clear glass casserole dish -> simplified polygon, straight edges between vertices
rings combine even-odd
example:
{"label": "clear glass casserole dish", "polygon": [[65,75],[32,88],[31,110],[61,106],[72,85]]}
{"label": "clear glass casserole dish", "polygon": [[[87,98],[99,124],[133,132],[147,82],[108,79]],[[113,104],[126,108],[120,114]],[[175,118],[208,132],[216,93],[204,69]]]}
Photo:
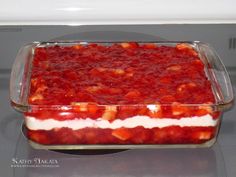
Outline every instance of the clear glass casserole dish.
{"label": "clear glass casserole dish", "polygon": [[233,101],[233,92],[229,76],[223,64],[214,50],[207,44],[198,41],[158,42],[100,42],[92,43],[76,41],[60,41],[58,42],[35,42],[22,47],[17,56],[12,69],[10,85],[10,93],[11,103],[14,108],[24,114],[27,137],[32,145],[37,148],[56,149],[102,149],[176,147],[204,147],[213,145],[216,139],[220,125],[222,111],[230,107]]}

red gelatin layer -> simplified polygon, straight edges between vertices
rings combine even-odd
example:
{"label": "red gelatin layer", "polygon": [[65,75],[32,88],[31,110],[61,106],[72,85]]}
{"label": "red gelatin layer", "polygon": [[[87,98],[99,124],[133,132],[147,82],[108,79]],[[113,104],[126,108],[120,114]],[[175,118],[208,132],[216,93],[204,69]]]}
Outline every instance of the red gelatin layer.
{"label": "red gelatin layer", "polygon": [[33,105],[69,105],[74,102],[93,102],[104,105],[119,104],[152,104],[159,103],[163,104],[176,102],[188,104],[194,104],[213,103],[215,102],[210,83],[205,74],[204,69],[204,65],[194,50],[186,45],[180,44],[175,47],[167,46],[158,46],[145,44],[141,45],[134,43],[122,43],[108,46],[92,44],[84,46],[62,46],[40,47],[36,48],[33,62],[31,80],[31,87],[29,97],[29,103]]}
{"label": "red gelatin layer", "polygon": [[[129,42],[131,43],[119,43],[108,45],[96,44],[65,46],[42,46],[35,48],[30,83],[30,89],[28,99],[29,104],[33,106],[30,112],[25,113],[26,117],[33,117],[42,121],[49,119],[60,121],[78,119],[101,119],[112,122],[118,119],[123,120],[136,116],[144,116],[154,119],[170,118],[171,119],[178,119],[204,116],[209,114],[215,121],[221,113],[213,111],[210,105],[215,103],[215,98],[211,86],[211,84],[206,75],[204,65],[197,53],[192,47],[186,44],[178,44],[175,46],[161,46],[145,43],[141,44]],[[162,128],[143,128],[146,126],[139,126],[132,128],[128,128],[122,127],[117,129],[89,127],[75,130],[66,127],[60,128],[56,127],[50,130],[39,129],[33,130],[28,127],[28,137],[32,140],[41,144],[153,144],[199,144],[204,143],[212,139],[216,135],[218,123],[213,126],[169,126]],[[54,105],[58,105],[56,110]]]}
{"label": "red gelatin layer", "polygon": [[93,144],[199,144],[207,142],[215,136],[216,129],[213,127],[187,127],[169,126],[171,127],[161,128],[146,129],[142,127],[138,127],[130,129],[125,128],[115,129],[109,129],[86,128],[78,130],[74,130],[67,128],[53,129],[49,131],[41,130],[34,131],[32,130],[28,130],[28,137],[32,140],[38,143],[46,145],[77,144],[82,144],[86,145]]}

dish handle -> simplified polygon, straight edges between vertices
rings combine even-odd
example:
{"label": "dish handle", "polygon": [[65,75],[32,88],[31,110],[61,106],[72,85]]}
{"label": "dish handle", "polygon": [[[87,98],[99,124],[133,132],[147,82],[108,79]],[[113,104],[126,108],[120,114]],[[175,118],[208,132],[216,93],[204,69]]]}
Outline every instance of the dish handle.
{"label": "dish handle", "polygon": [[31,62],[33,58],[33,53],[34,47],[38,44],[36,43],[32,43],[34,44],[30,44],[26,45],[20,49],[13,64],[11,73],[10,82],[10,98],[12,106],[17,110],[21,112],[26,112],[29,108],[29,107],[27,99],[29,88],[29,83],[31,66]]}
{"label": "dish handle", "polygon": [[232,106],[234,98],[234,95],[232,86],[230,78],[225,66],[224,65],[215,50],[207,44],[203,43],[200,43],[199,48],[201,57],[205,63],[207,67],[206,66],[206,71],[209,78],[211,80],[213,91],[216,97],[217,105],[215,105],[217,110],[223,111],[224,110],[228,109]]}

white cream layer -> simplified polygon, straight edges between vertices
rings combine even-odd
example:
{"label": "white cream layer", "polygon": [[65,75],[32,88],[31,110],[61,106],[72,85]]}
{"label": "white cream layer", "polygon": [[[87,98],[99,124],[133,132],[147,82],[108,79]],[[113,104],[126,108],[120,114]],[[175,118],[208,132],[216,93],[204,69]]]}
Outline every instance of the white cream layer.
{"label": "white cream layer", "polygon": [[186,127],[197,126],[205,127],[210,126],[216,126],[218,120],[214,120],[211,115],[208,114],[203,116],[185,117],[180,119],[162,118],[159,119],[155,118],[151,118],[147,116],[136,116],[125,119],[126,120],[117,119],[112,122],[110,122],[106,120],[100,118],[95,120],[93,119],[88,118],[84,119],[77,119],[60,121],[53,119],[47,119],[43,120],[37,119],[34,117],[27,116],[25,120],[26,120],[26,126],[31,130],[50,130],[54,128],[63,128],[61,127],[70,128],[76,130],[86,128],[99,128],[104,129],[108,128],[111,129],[115,129],[123,127],[128,128],[133,128],[138,126],[142,126],[149,129],[154,128],[161,128],[171,126],[178,126],[183,127],[188,126]]}

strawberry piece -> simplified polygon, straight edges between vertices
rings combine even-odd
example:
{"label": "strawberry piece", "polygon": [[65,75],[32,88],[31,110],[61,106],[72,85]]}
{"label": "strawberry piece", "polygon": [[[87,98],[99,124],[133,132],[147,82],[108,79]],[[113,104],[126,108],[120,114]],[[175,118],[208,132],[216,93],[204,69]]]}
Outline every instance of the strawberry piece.
{"label": "strawberry piece", "polygon": [[192,48],[189,44],[181,43],[176,45],[176,49],[181,50],[185,50],[192,49]]}
{"label": "strawberry piece", "polygon": [[31,86],[36,87],[37,84],[39,80],[39,78],[31,78]]}
{"label": "strawberry piece", "polygon": [[126,128],[118,128],[120,129],[116,129],[112,131],[112,135],[120,140],[125,141],[131,138],[132,137],[132,133]]}
{"label": "strawberry piece", "polygon": [[138,98],[142,95],[141,94],[138,90],[131,90],[133,91],[129,91],[125,96],[125,98],[130,100]]}
{"label": "strawberry piece", "polygon": [[149,109],[148,114],[150,117],[154,118],[158,118],[162,117],[162,112],[161,105],[160,104],[157,104],[153,105],[148,105],[147,108]]}
{"label": "strawberry piece", "polygon": [[[207,103],[206,104],[206,105],[202,105],[197,108],[199,108],[196,113],[199,117],[200,116],[208,114],[213,114],[213,108],[210,106],[214,104],[210,102]],[[207,105],[208,103],[210,105]]]}
{"label": "strawberry piece", "polygon": [[121,46],[126,49],[134,49],[138,47],[139,46],[138,43],[134,42],[128,42],[126,43],[121,43]]}
{"label": "strawberry piece", "polygon": [[175,102],[173,103],[172,104],[172,114],[175,116],[184,115],[182,114],[186,114],[191,110],[186,106],[182,105],[181,103]]}
{"label": "strawberry piece", "polygon": [[102,116],[102,119],[109,120],[110,121],[115,119],[116,118],[117,108],[116,106],[106,106],[105,110]]}
{"label": "strawberry piece", "polygon": [[82,48],[84,46],[80,45],[76,45],[72,47],[76,49],[77,49],[77,50]]}
{"label": "strawberry piece", "polygon": [[137,115],[146,115],[149,110],[146,106],[139,106],[137,111]]}
{"label": "strawberry piece", "polygon": [[45,85],[42,85],[37,88],[35,93],[42,93],[47,89],[49,88]]}
{"label": "strawberry piece", "polygon": [[174,65],[173,66],[169,66],[169,67],[165,69],[168,71],[180,71],[181,70],[181,66],[179,65]]}
{"label": "strawberry piece", "polygon": [[90,93],[95,93],[101,90],[103,88],[100,86],[90,86],[84,89]]}
{"label": "strawberry piece", "polygon": [[88,111],[88,103],[84,103],[72,102],[71,104],[73,108],[73,110],[75,110],[77,112],[84,112]]}
{"label": "strawberry piece", "polygon": [[121,75],[125,74],[125,71],[122,69],[112,69],[112,72],[116,75]]}
{"label": "strawberry piece", "polygon": [[99,109],[99,107],[95,104],[90,104],[89,102],[88,107],[89,114],[90,113],[95,114]]}
{"label": "strawberry piece", "polygon": [[207,140],[211,138],[213,134],[211,133],[213,132],[207,131],[197,131],[199,132],[194,132],[192,138],[193,136],[193,139],[203,140]]}
{"label": "strawberry piece", "polygon": [[180,92],[184,91],[187,87],[187,85],[185,84],[180,84],[182,85],[178,86],[177,91]]}
{"label": "strawberry piece", "polygon": [[157,45],[152,43],[145,43],[147,44],[143,44],[142,47],[148,49],[153,49],[157,48]]}
{"label": "strawberry piece", "polygon": [[181,44],[177,44],[176,47],[176,49],[181,51],[185,51],[189,53],[194,56],[198,56],[197,52],[192,48],[193,47],[188,44],[182,43]]}
{"label": "strawberry piece", "polygon": [[190,89],[195,88],[197,85],[193,82],[189,82],[191,83],[182,84],[177,87],[177,92],[181,92],[186,91]]}
{"label": "strawberry piece", "polygon": [[44,98],[42,94],[38,93],[36,93],[32,95],[29,97],[29,102],[32,103],[37,102],[41,100],[43,100],[43,98]]}
{"label": "strawberry piece", "polygon": [[44,85],[45,84],[45,80],[44,79],[40,77],[35,77],[37,78],[31,78],[31,86],[33,86],[35,88],[41,86],[39,85]]}

